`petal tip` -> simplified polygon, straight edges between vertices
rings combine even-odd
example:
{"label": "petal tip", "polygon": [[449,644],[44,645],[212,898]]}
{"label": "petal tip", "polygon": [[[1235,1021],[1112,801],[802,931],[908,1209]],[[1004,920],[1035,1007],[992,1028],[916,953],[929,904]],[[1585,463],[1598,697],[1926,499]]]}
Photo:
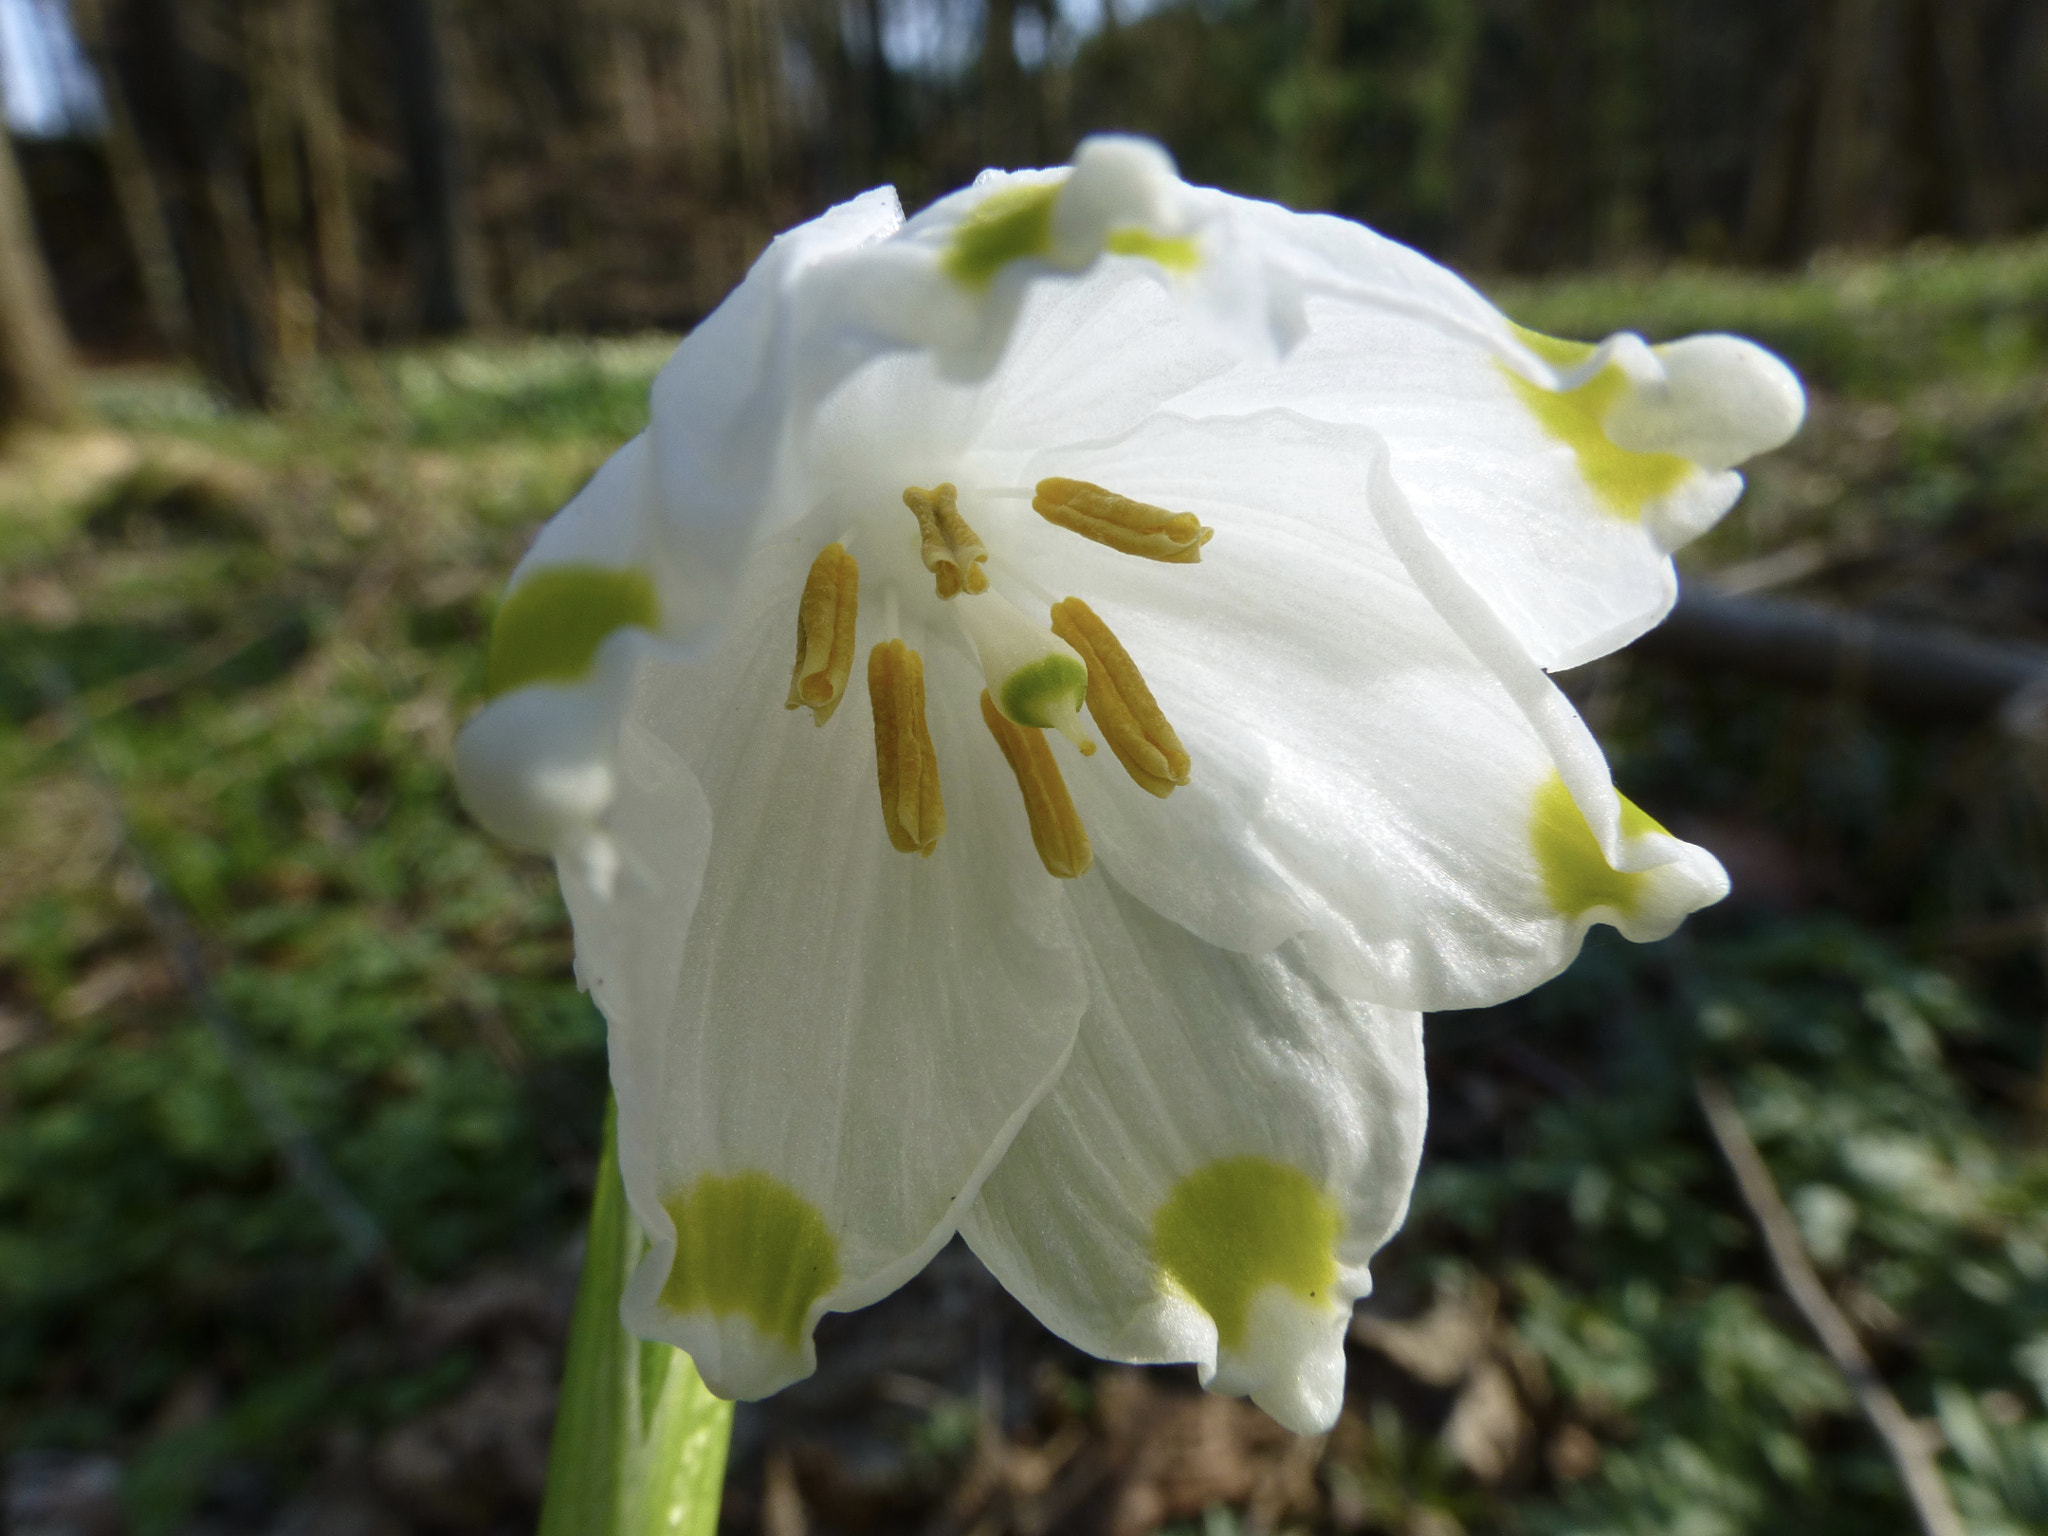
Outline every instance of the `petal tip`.
{"label": "petal tip", "polygon": [[1241,1344],[1219,1349],[1215,1368],[1203,1385],[1212,1391],[1246,1396],[1281,1425],[1299,1435],[1326,1433],[1335,1423],[1343,1407],[1346,1364],[1343,1343],[1350,1313],[1350,1305],[1309,1301],[1280,1285],[1267,1285],[1252,1298]]}

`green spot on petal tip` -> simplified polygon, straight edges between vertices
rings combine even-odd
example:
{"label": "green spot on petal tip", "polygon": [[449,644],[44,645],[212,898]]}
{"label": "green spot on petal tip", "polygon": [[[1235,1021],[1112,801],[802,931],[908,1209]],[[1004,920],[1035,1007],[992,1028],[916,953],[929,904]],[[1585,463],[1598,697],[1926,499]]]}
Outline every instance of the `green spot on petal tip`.
{"label": "green spot on petal tip", "polygon": [[677,1230],[677,1252],[659,1299],[662,1306],[675,1313],[705,1312],[715,1317],[745,1316],[766,1336],[794,1350],[801,1347],[811,1306],[839,1281],[836,1243],[817,1209],[780,1181],[758,1171],[727,1176],[704,1174],[689,1189],[663,1202]]}
{"label": "green spot on petal tip", "polygon": [[1140,227],[1132,226],[1111,231],[1106,242],[1106,249],[1113,254],[1145,258],[1170,271],[1184,274],[1200,267],[1200,252],[1194,240],[1183,237],[1160,237]]}
{"label": "green spot on petal tip", "polygon": [[997,702],[1004,716],[1017,724],[1039,729],[1058,729],[1078,712],[1085,700],[1087,684],[1086,665],[1069,655],[1055,651],[1013,672],[1003,682]]}
{"label": "green spot on petal tip", "polygon": [[1154,1217],[1150,1253],[1163,1278],[1202,1307],[1215,1323],[1221,1345],[1231,1349],[1244,1347],[1254,1297],[1266,1286],[1275,1285],[1311,1304],[1330,1304],[1336,1279],[1335,1247],[1342,1230],[1342,1216],[1334,1202],[1300,1169],[1260,1156],[1239,1156],[1212,1162],[1181,1179]]}
{"label": "green spot on petal tip", "polygon": [[[1594,496],[1615,516],[1637,520],[1647,505],[1675,491],[1697,468],[1690,460],[1673,454],[1636,452],[1619,447],[1607,435],[1603,424],[1609,410],[1631,386],[1620,368],[1610,364],[1574,390],[1553,390],[1527,380],[1504,364],[1498,364],[1517,396],[1530,409],[1545,433],[1571,449]],[[1568,369],[1583,363],[1596,349],[1590,344],[1553,338],[1516,326],[1516,335],[1530,350],[1554,367]]]}
{"label": "green spot on petal tip", "polygon": [[[1558,912],[1573,917],[1598,907],[1608,907],[1625,916],[1634,916],[1648,873],[1616,871],[1607,860],[1589,824],[1560,777],[1553,773],[1536,794],[1529,830],[1548,899]],[[1664,833],[1663,827],[1624,796],[1617,796],[1620,802],[1620,828],[1625,838]]]}
{"label": "green spot on petal tip", "polygon": [[486,674],[486,698],[534,683],[574,683],[587,675],[602,642],[621,626],[656,627],[659,617],[659,603],[652,580],[643,571],[569,563],[542,569],[518,584],[501,605],[492,632]]}
{"label": "green spot on petal tip", "polygon": [[956,228],[940,262],[949,276],[971,288],[986,287],[1008,263],[1018,259],[1049,254],[1052,246],[1052,214],[1063,183],[1055,181],[1002,188],[983,198]]}

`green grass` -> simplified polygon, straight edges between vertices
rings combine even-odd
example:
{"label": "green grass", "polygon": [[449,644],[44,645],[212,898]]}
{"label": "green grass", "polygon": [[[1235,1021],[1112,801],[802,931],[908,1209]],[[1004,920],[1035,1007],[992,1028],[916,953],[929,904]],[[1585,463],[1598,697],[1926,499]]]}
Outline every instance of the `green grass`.
{"label": "green grass", "polygon": [[[534,528],[643,417],[646,387],[666,347],[637,345],[457,348],[381,360],[353,395],[278,421],[221,415],[178,376],[124,375],[98,381],[101,412],[141,444],[139,462],[43,514],[0,571],[0,792],[0,1187],[0,1441],[141,1448],[130,1491],[145,1530],[174,1529],[219,1462],[238,1456],[290,1467],[338,1420],[374,1428],[416,1408],[416,1367],[337,1358],[335,1318],[365,1323],[362,1287],[315,1205],[285,1176],[230,1067],[167,971],[80,740],[47,708],[42,677],[61,668],[141,850],[197,926],[223,998],[254,1043],[260,1067],[384,1230],[403,1268],[429,1285],[496,1257],[554,1253],[575,1229],[594,1151],[603,1075],[600,1021],[569,980],[567,931],[549,870],[491,845],[459,813],[447,771],[453,730],[477,698],[494,589]],[[136,1437],[168,1394],[199,1378],[226,1407],[165,1445]]]}

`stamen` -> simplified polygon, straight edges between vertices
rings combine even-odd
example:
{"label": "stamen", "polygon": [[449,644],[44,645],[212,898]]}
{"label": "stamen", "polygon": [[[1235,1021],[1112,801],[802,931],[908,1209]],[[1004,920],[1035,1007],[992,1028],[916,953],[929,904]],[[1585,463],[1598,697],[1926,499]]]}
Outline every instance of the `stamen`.
{"label": "stamen", "polygon": [[1126,650],[1105,623],[1078,597],[1070,597],[1051,608],[1052,630],[1082,656],[1088,672],[1087,708],[1121,764],[1136,783],[1162,800],[1190,780],[1191,760]]}
{"label": "stamen", "polygon": [[1016,777],[1024,802],[1034,845],[1047,872],[1058,878],[1078,878],[1092,866],[1092,848],[1042,730],[1021,728],[1004,717],[985,689],[980,698],[982,716]]}
{"label": "stamen", "polygon": [[867,677],[873,712],[882,816],[893,848],[929,858],[946,828],[934,749],[926,725],[922,657],[894,638],[871,649]]}
{"label": "stamen", "polygon": [[1032,508],[1048,521],[1121,552],[1170,563],[1199,563],[1201,547],[1213,537],[1214,530],[1201,524],[1194,514],[1176,513],[1128,498],[1088,482],[1053,476],[1038,482]]}
{"label": "stamen", "polygon": [[916,515],[922,532],[921,557],[925,567],[935,575],[937,596],[948,600],[963,591],[975,595],[986,591],[989,579],[981,567],[988,553],[978,534],[958,512],[956,487],[948,482],[928,490],[910,486],[903,493],[904,504]]}
{"label": "stamen", "polygon": [[807,706],[813,710],[815,724],[822,727],[832,715],[844,692],[853,659],[858,601],[858,565],[842,544],[835,542],[822,549],[810,569],[800,603],[797,648],[786,709]]}

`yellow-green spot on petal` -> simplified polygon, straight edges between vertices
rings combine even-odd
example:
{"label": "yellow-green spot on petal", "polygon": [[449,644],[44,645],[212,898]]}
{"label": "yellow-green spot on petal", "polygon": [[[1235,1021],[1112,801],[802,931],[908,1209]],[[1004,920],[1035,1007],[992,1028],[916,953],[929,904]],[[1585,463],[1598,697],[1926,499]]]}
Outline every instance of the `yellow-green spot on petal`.
{"label": "yellow-green spot on petal", "polygon": [[1075,657],[1055,651],[1011,673],[1002,685],[998,702],[1004,716],[1017,724],[1035,728],[1057,728],[1061,721],[1071,718],[1085,702],[1087,683],[1086,666]]}
{"label": "yellow-green spot on petal", "polygon": [[1145,258],[1172,272],[1186,274],[1198,269],[1201,261],[1199,248],[1193,239],[1185,237],[1161,237],[1135,225],[1110,231],[1105,248],[1112,254]]}
{"label": "yellow-green spot on petal", "polygon": [[732,1175],[703,1174],[688,1190],[663,1201],[677,1232],[676,1256],[659,1298],[662,1307],[677,1313],[707,1312],[716,1317],[741,1315],[751,1320],[763,1335],[800,1349],[811,1305],[835,1286],[840,1275],[835,1242],[818,1210],[786,1185],[764,1173],[750,1171]]}
{"label": "yellow-green spot on petal", "polygon": [[[1553,773],[1537,791],[1533,805],[1530,834],[1548,899],[1561,914],[1572,917],[1597,907],[1607,906],[1626,916],[1633,915],[1648,873],[1617,871],[1608,862],[1593,831],[1559,775]],[[1666,829],[1625,797],[1617,795],[1620,805],[1620,829],[1627,838],[1664,833]]]}
{"label": "yellow-green spot on petal", "polygon": [[659,603],[652,580],[644,571],[568,563],[539,570],[516,586],[500,607],[492,631],[486,673],[487,698],[536,682],[571,683],[585,677],[603,640],[622,626],[655,627],[659,619]]}
{"label": "yellow-green spot on petal", "polygon": [[1669,835],[1665,827],[1625,796],[1616,793],[1620,808],[1619,826],[1624,837],[1633,838],[1649,834]]}
{"label": "yellow-green spot on petal", "polygon": [[[1598,500],[1613,514],[1632,520],[1639,518],[1645,506],[1673,491],[1696,471],[1692,461],[1673,454],[1636,452],[1619,447],[1607,436],[1603,424],[1610,409],[1630,385],[1620,367],[1610,364],[1573,390],[1554,390],[1528,380],[1504,363],[1495,363],[1546,433],[1572,450],[1582,473]],[[1518,339],[1555,368],[1579,366],[1595,350],[1591,344],[1555,339],[1516,326]]]}
{"label": "yellow-green spot on petal", "polygon": [[1049,254],[1052,243],[1052,215],[1063,183],[1054,181],[1002,188],[981,199],[956,228],[941,260],[944,272],[970,288],[986,287],[1010,261]]}
{"label": "yellow-green spot on petal", "polygon": [[1595,344],[1562,338],[1556,338],[1510,322],[1510,326],[1516,337],[1531,351],[1555,368],[1568,369],[1583,363],[1596,349]]}
{"label": "yellow-green spot on petal", "polygon": [[1181,1179],[1153,1219],[1150,1253],[1166,1283],[1189,1296],[1212,1318],[1225,1348],[1243,1347],[1254,1297],[1266,1286],[1275,1285],[1311,1303],[1329,1304],[1336,1278],[1335,1247],[1342,1230],[1342,1216],[1334,1201],[1303,1171],[1262,1156],[1248,1155],[1214,1161]]}

